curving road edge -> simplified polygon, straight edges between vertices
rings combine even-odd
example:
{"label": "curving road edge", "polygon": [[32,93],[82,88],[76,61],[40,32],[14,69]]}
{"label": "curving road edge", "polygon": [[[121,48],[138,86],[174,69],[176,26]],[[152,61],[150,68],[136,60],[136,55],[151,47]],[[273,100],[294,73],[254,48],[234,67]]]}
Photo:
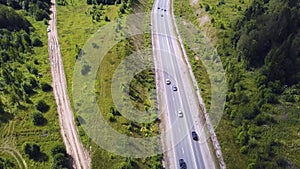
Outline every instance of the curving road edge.
{"label": "curving road edge", "polygon": [[90,169],[90,157],[88,152],[84,148],[79,137],[74,121],[73,113],[67,91],[67,84],[62,61],[58,39],[58,35],[56,27],[56,4],[55,0],[51,0],[52,4],[51,9],[52,14],[50,16],[48,31],[48,49],[50,64],[51,64],[52,84],[53,90],[57,106],[57,110],[59,117],[59,122],[61,130],[61,134],[68,154],[72,157],[72,167],[76,169]]}

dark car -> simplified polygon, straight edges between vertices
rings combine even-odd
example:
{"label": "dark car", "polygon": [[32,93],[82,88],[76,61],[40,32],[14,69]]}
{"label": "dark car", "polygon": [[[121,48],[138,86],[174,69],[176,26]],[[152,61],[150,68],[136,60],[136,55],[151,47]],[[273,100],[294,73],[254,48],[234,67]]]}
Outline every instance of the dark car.
{"label": "dark car", "polygon": [[183,159],[179,159],[179,163],[180,169],[186,169],[187,167],[185,161]]}
{"label": "dark car", "polygon": [[196,132],[194,131],[192,131],[192,136],[193,140],[198,141],[198,136]]}
{"label": "dark car", "polygon": [[163,10],[166,12],[166,9]]}
{"label": "dark car", "polygon": [[160,7],[157,8],[160,9]]}

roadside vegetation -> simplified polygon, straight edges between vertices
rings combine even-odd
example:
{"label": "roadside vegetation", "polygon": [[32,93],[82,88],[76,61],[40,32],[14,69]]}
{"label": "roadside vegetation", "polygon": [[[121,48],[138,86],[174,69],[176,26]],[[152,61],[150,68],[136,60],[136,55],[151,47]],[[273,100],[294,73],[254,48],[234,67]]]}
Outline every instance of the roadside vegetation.
{"label": "roadside vegetation", "polygon": [[[131,121],[122,116],[115,108],[111,94],[111,82],[114,74],[113,73],[126,56],[134,51],[133,40],[126,40],[121,42],[108,53],[103,60],[100,67],[97,79],[96,89],[101,89],[97,91],[99,108],[102,114],[113,128],[120,133],[126,134],[131,137],[149,137],[157,135],[159,132],[159,127],[157,121],[150,123],[139,123]],[[137,110],[146,111],[156,105],[150,105],[150,100],[156,99],[147,93],[151,90],[155,90],[154,74],[154,70],[146,70],[135,75],[129,86],[129,94],[131,103]],[[150,157],[146,159],[130,159],[114,155],[110,155],[104,150],[99,148],[93,157],[94,160],[93,167],[102,166],[99,168],[121,168],[126,166],[132,168],[162,168],[161,163],[162,156],[160,155],[154,157]],[[142,40],[143,36],[139,36],[139,40]],[[109,161],[104,164],[103,161]],[[101,159],[103,160],[96,160]]]}
{"label": "roadside vegetation", "polygon": [[[175,1],[175,8],[182,16],[192,21],[195,25],[199,25],[203,16],[208,15],[209,19],[203,30],[211,32],[206,32],[214,43],[217,48],[226,72],[228,89],[226,106],[223,117],[216,131],[218,139],[221,145],[224,159],[228,168],[300,168],[300,163],[299,149],[300,145],[299,138],[300,104],[299,75],[300,37],[299,30],[300,24],[299,15],[300,1],[284,0],[285,1],[271,0],[264,1],[258,0],[253,1],[207,0],[199,1],[193,7],[189,5],[184,6],[183,4],[189,4],[189,0],[183,0],[179,2]],[[201,74],[194,68],[194,74]],[[205,29],[208,27],[214,27],[211,29]],[[192,59],[195,56],[188,56]]]}
{"label": "roadside vegetation", "polygon": [[[54,163],[52,162],[51,149],[57,144],[62,142],[54,97],[52,92],[51,81],[50,66],[48,58],[48,53],[46,25],[49,14],[50,1],[35,1],[35,4],[31,1],[0,1],[0,51],[1,55],[0,64],[0,133],[1,137],[0,142],[0,168],[50,168]],[[68,163],[68,157],[62,161]]]}
{"label": "roadside vegetation", "polygon": [[[79,55],[84,44],[100,27],[117,18],[119,9],[118,5],[88,5],[86,1],[80,1],[75,0],[71,1],[59,1],[59,5],[57,7],[57,25],[59,40],[64,67],[67,83],[67,87],[70,100],[73,106],[72,91],[72,82],[74,67],[76,61],[76,57]],[[90,142],[89,138],[85,134],[83,130],[79,125],[79,120],[75,117],[75,120],[78,127],[80,137],[86,148],[88,149]],[[101,19],[97,21],[92,13],[96,11],[101,12]],[[109,17],[109,21],[105,21],[105,16]]]}
{"label": "roadside vegetation", "polygon": [[[101,1],[78,1],[60,1],[60,5],[57,8],[57,23],[62,55],[68,84],[69,95],[72,103],[72,83],[73,71],[76,59],[82,51],[84,43],[102,26],[118,18],[126,15],[130,13],[134,10],[132,6],[137,5],[142,8],[148,7],[152,3],[141,4],[137,1],[122,1],[122,3],[118,3],[107,1],[108,5]],[[151,43],[150,37],[148,33],[144,36],[136,36],[131,39],[126,39],[120,42],[108,52],[101,64],[96,82],[97,101],[102,114],[113,128],[117,131],[132,137],[148,137],[156,135],[159,133],[158,121],[146,124],[142,124],[131,121],[122,116],[114,106],[111,96],[111,80],[114,71],[124,58],[139,48],[147,48]],[[112,154],[103,149],[94,143],[90,139],[84,132],[80,125],[79,119],[75,118],[78,127],[80,135],[87,149],[91,148],[92,164],[92,168],[108,168],[112,169],[129,168],[162,168],[162,155],[141,159],[126,158]],[[149,105],[150,101],[156,98],[148,94],[149,90],[155,90],[154,75],[154,70],[145,70],[136,75],[129,85],[130,96],[132,105],[139,110],[149,109],[153,105]],[[86,73],[84,71],[80,73]]]}

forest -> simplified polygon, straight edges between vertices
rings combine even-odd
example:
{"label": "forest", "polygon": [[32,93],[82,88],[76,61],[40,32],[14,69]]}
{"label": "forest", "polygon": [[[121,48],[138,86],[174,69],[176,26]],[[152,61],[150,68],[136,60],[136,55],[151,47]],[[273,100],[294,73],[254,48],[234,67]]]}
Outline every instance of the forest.
{"label": "forest", "polygon": [[[225,66],[227,74],[228,90],[224,119],[222,123],[227,124],[221,127],[233,129],[233,139],[231,144],[238,148],[240,155],[236,155],[230,154],[231,157],[225,157],[225,159],[234,161],[227,161],[232,168],[240,167],[255,168],[300,168],[298,142],[293,140],[299,138],[300,106],[299,108],[300,97],[300,0],[254,0],[240,18],[220,28],[221,32],[218,36],[222,38],[218,51],[221,56]],[[234,152],[226,147],[229,143],[221,139],[221,145],[230,152]],[[238,164],[232,159],[239,159],[245,161],[246,165]],[[218,131],[220,134],[225,131]],[[228,132],[226,135],[231,136]]]}
{"label": "forest", "polygon": [[238,49],[240,49],[248,63],[247,67],[263,67],[262,74],[266,76],[268,82],[273,82],[278,81],[282,85],[290,85],[297,84],[300,79],[300,60],[299,56],[300,50],[300,17],[299,2],[296,0],[274,1],[270,0],[258,1],[256,0],[246,11],[244,17],[240,20],[238,20],[234,28],[237,32],[232,41],[234,46]]}

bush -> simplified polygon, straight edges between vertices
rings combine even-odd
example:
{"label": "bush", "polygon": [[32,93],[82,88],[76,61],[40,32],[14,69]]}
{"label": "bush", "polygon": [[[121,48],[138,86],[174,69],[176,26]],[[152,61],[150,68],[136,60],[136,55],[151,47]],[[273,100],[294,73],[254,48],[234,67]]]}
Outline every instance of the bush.
{"label": "bush", "polygon": [[45,113],[46,112],[50,109],[50,106],[46,104],[47,103],[43,100],[38,101],[38,104],[36,105],[36,109],[40,111],[41,112]]}
{"label": "bush", "polygon": [[8,159],[2,158],[0,156],[0,169],[11,169],[16,168],[15,164]]}
{"label": "bush", "polygon": [[293,95],[289,94],[284,97],[285,99],[285,101],[294,103],[295,101],[295,99]]}
{"label": "bush", "polygon": [[40,112],[36,112],[32,114],[32,120],[33,124],[39,126],[37,125],[41,125],[45,124],[46,120],[43,115],[44,114],[38,113]]}
{"label": "bush", "polygon": [[59,169],[68,168],[69,161],[68,157],[65,154],[61,153],[57,153],[59,154],[55,154],[53,157],[52,169]]}
{"label": "bush", "polygon": [[49,19],[49,16],[47,12],[43,10],[39,9],[39,11],[38,9],[34,15],[36,20],[38,21],[42,21],[44,19]]}
{"label": "bush", "polygon": [[263,114],[259,114],[255,119],[255,121],[256,125],[260,126],[268,123],[274,123],[276,122],[272,116],[265,113],[261,113]]}
{"label": "bush", "polygon": [[82,68],[81,73],[82,75],[86,75],[90,72],[91,66],[85,64]]}
{"label": "bush", "polygon": [[210,10],[210,6],[207,4],[205,4],[205,10],[206,12]]}
{"label": "bush", "polygon": [[248,150],[247,146],[243,146],[240,148],[240,152],[243,154],[247,154]]}
{"label": "bush", "polygon": [[35,143],[24,143],[23,146],[23,150],[27,156],[31,159],[38,159],[39,157],[40,152],[41,154],[40,149],[40,145],[39,145]]}
{"label": "bush", "polygon": [[54,156],[57,154],[61,153],[66,155],[67,153],[65,147],[66,146],[59,144],[61,145],[58,145],[54,146],[51,150],[51,155]]}
{"label": "bush", "polygon": [[41,87],[44,92],[47,92],[52,91],[52,86],[47,83],[43,83],[42,82]]}
{"label": "bush", "polygon": [[105,16],[105,21],[108,22],[111,20],[107,17],[109,16]]}
{"label": "bush", "polygon": [[113,114],[109,113],[109,121],[111,122],[115,122],[116,120],[116,119]]}
{"label": "bush", "polygon": [[58,145],[54,146],[51,150],[51,154],[53,158],[52,169],[58,169],[69,168],[69,160],[68,155],[67,153],[64,145]]}
{"label": "bush", "polygon": [[39,37],[36,37],[36,36],[32,38],[32,45],[38,47],[44,46],[43,45],[43,44]]}

